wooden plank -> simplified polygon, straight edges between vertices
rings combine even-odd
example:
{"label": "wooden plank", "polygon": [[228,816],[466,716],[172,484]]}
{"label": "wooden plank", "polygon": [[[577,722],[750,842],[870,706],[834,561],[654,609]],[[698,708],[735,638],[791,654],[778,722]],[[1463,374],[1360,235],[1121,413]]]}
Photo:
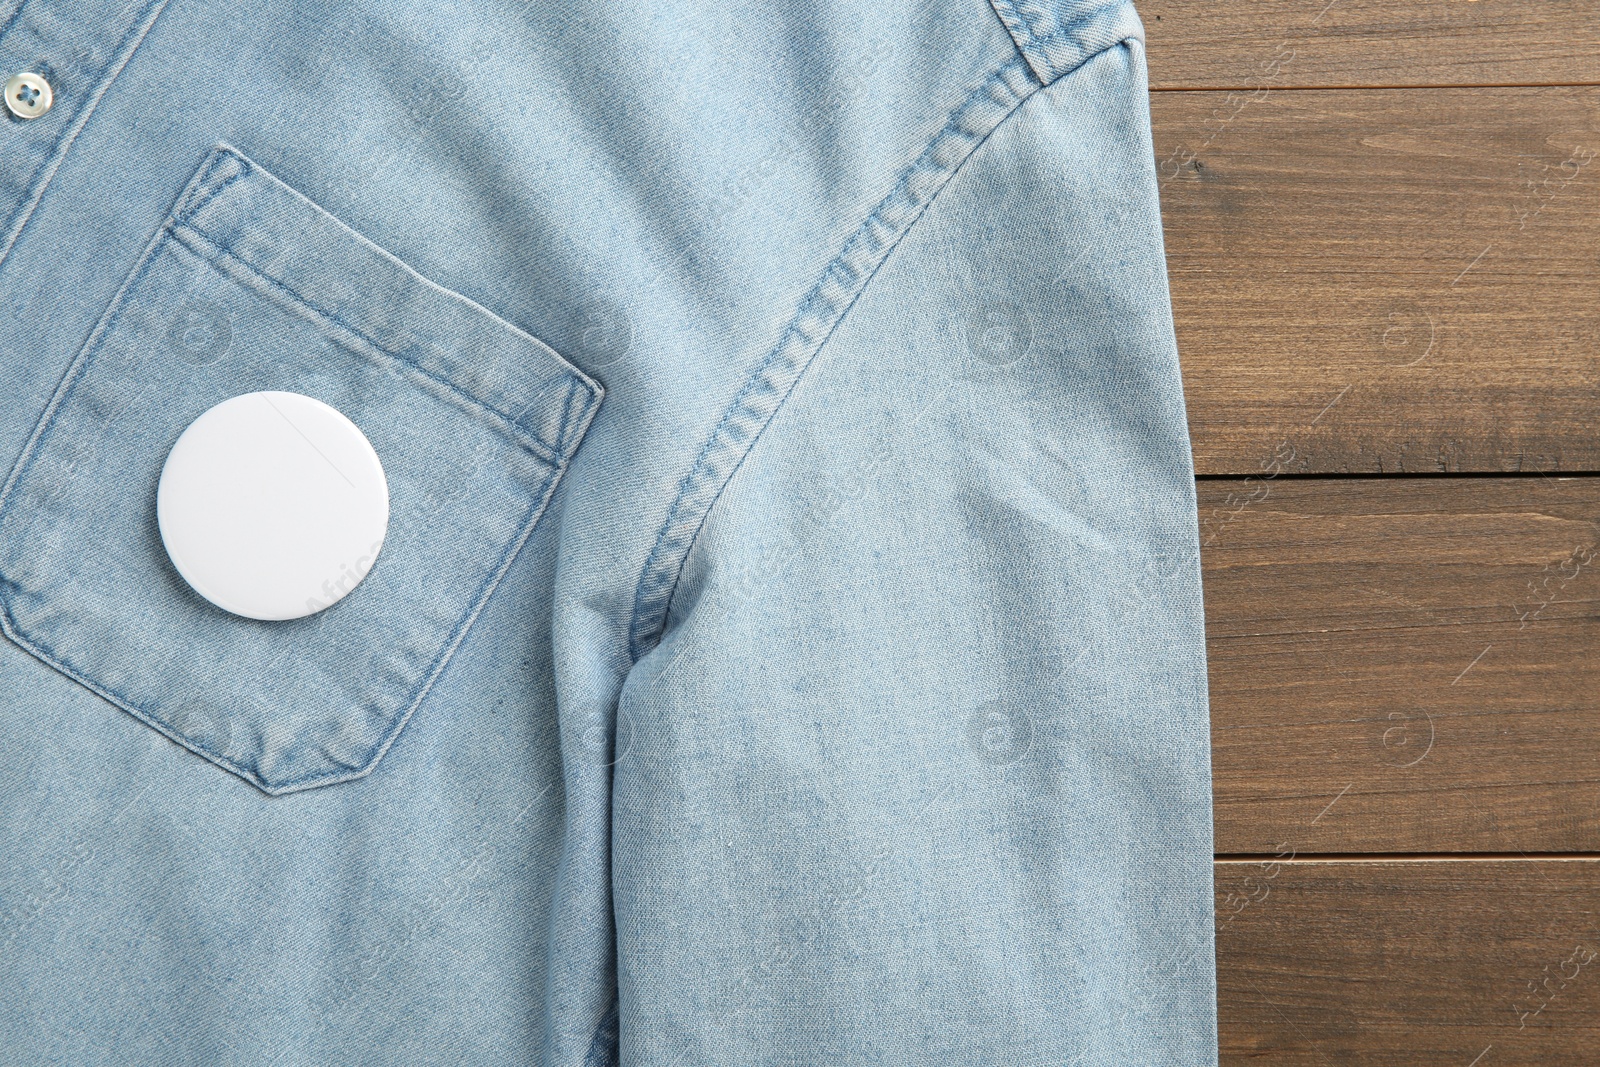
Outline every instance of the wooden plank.
{"label": "wooden plank", "polygon": [[1600,468],[1600,258],[1600,88],[1558,89],[1301,91],[1251,99],[1215,93],[1160,93],[1152,103],[1171,286],[1197,469],[1204,474],[1254,474],[1278,455],[1296,472],[1388,472],[1584,470]]}
{"label": "wooden plank", "polygon": [[1152,88],[1250,88],[1421,85],[1511,85],[1600,83],[1600,9],[1590,0],[1261,0],[1245,3],[1219,3],[1214,0],[1145,0],[1138,5],[1145,26]]}
{"label": "wooden plank", "polygon": [[1217,863],[1217,961],[1221,1063],[1303,1067],[1505,1067],[1595,1063],[1600,1022],[1600,858],[1533,860]]}
{"label": "wooden plank", "polygon": [[1216,846],[1219,853],[1340,852],[1600,851],[1600,477],[1440,478],[1203,480],[1198,484],[1211,689]]}

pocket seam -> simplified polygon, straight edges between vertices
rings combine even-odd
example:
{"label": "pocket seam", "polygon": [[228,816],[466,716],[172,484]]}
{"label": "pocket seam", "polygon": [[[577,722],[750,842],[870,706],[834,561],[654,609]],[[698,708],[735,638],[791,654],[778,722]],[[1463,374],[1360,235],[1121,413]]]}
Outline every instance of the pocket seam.
{"label": "pocket seam", "polygon": [[[247,780],[272,796],[322,784],[358,779],[372,772],[415,712],[543,516],[556,483],[569,462],[565,456],[548,463],[546,477],[534,494],[525,519],[495,568],[474,595],[466,614],[458,621],[433,664],[405,705],[405,709],[381,736],[361,766],[351,771],[338,770],[298,777],[273,786],[251,770],[180,733],[126,697],[88,677],[54,649],[25,635],[13,614],[9,597],[0,592],[0,628],[11,640],[63,674],[175,742]],[[131,272],[74,362],[0,494],[0,513],[10,507],[13,488],[57,425],[57,417],[124,308],[126,293],[135,287],[171,235],[170,226],[164,225],[154,238],[136,269]],[[568,422],[571,398],[580,382],[571,383],[563,413],[563,426]],[[0,591],[8,584],[0,577]]]}
{"label": "pocket seam", "polygon": [[[61,673],[183,747],[227,769],[268,794],[274,796],[324,784],[354,780],[367,776],[375,769],[427,695],[542,517],[560,474],[567,465],[551,466],[515,539],[503,553],[500,562],[473,597],[469,611],[458,624],[404,709],[380,738],[362,764],[354,769],[322,772],[271,784],[244,766],[182,734],[120,694],[88,678],[51,647],[22,635],[12,614],[8,598],[0,595],[0,629],[15,643]],[[0,497],[0,511],[10,502]]]}
{"label": "pocket seam", "polygon": [[[281,288],[289,300],[335,324],[379,352],[417,370],[464,399],[476,410],[491,415],[519,441],[530,440],[551,454],[541,457],[550,463],[567,450],[574,436],[566,421],[572,418],[572,403],[581,392],[596,407],[605,395],[603,387],[535,336],[473,300],[426,277],[298,191],[282,182],[228,142],[218,142],[201,171],[164,222],[180,242],[191,236],[216,253],[223,254],[268,285]],[[213,235],[199,218],[235,182],[252,177],[299,203],[332,224],[342,236],[382,258],[429,291],[469,308],[474,314],[522,342],[545,349],[554,362],[560,364],[568,389],[560,422],[552,430],[554,442],[522,424],[521,420],[546,394],[541,392],[533,401],[502,410],[459,384],[447,373],[437,372],[415,359],[389,349],[367,331],[335,312],[318,305],[294,286],[233,251],[231,245]],[[190,251],[206,255],[192,246]]]}
{"label": "pocket seam", "polygon": [[[207,173],[191,186],[184,200],[175,205],[163,223],[163,229],[169,229],[189,225],[194,217],[233,183],[247,172],[238,156],[231,152],[214,152],[206,165]],[[232,164],[232,169],[229,173],[222,165],[226,162]]]}
{"label": "pocket seam", "polygon": [[[449,393],[448,401],[468,416],[483,419],[513,447],[522,447],[547,469],[543,481],[529,495],[529,504],[497,563],[468,600],[466,610],[447,632],[441,648],[388,725],[357,765],[310,773],[271,783],[253,770],[181,732],[129,698],[92,679],[49,644],[26,635],[13,610],[11,590],[21,588],[0,573],[0,631],[34,657],[181,746],[274,796],[322,785],[359,779],[373,772],[414,715],[538,525],[572,457],[572,442],[581,439],[598,412],[598,402],[574,417],[572,402],[582,389],[595,401],[603,394],[575,368],[566,367],[567,391],[563,400],[557,448],[458,387],[317,308],[214,242],[186,221],[250,170],[231,149],[212,158],[210,170],[226,172],[225,161],[234,163],[233,173],[207,174],[167,214],[103,312],[60,381],[0,491],[0,515],[12,507],[15,488],[60,424],[60,413],[70,401],[127,308],[127,300],[171,242],[235,283],[247,286],[283,311],[306,316],[325,331],[337,330],[360,344],[335,336],[330,337],[357,358],[375,363],[382,356]],[[485,308],[473,304],[477,313],[520,335],[521,331]],[[193,248],[182,238],[191,235],[208,248]],[[230,271],[218,261],[224,258],[233,265]],[[411,388],[426,388],[418,381],[410,380]]]}
{"label": "pocket seam", "polygon": [[[447,380],[435,374],[399,353],[392,351],[334,314],[313,304],[282,282],[263,273],[191,226],[180,224],[172,228],[171,239],[211,267],[240,284],[250,285],[250,278],[261,284],[252,287],[265,298],[292,313],[303,313],[319,325],[340,331],[382,357],[400,364],[443,389],[468,410],[491,421],[501,432],[548,464],[560,463],[561,451]],[[564,430],[570,414],[571,395],[579,383],[575,381],[568,384],[568,397],[560,424]],[[342,346],[354,350],[360,358],[373,359],[372,355],[341,338],[335,338]],[[189,244],[190,238],[205,247],[196,249]],[[225,260],[229,266],[225,267],[218,260]]]}

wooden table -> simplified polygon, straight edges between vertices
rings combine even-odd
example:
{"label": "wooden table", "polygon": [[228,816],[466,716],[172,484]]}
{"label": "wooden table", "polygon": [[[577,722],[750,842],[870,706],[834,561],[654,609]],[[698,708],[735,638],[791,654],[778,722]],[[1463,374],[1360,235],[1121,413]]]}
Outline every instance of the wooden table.
{"label": "wooden table", "polygon": [[1483,1067],[1600,1063],[1600,117],[1600,3],[1595,0],[1144,0],[1152,111],[1173,300],[1199,484],[1213,716],[1219,1002],[1223,1064]]}

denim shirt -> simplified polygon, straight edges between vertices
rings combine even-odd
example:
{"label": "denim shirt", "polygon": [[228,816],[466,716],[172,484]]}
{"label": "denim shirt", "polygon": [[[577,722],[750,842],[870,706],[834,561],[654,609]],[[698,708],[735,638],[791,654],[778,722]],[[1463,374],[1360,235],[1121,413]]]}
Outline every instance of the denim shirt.
{"label": "denim shirt", "polygon": [[[50,110],[0,125],[0,780],[0,1063],[634,1065],[1208,1065],[1216,1063],[1208,713],[1192,467],[1163,258],[1141,24],[1130,3],[1095,0],[554,4],[267,0],[0,0],[0,79],[28,70],[52,89]],[[382,460],[391,499],[387,539],[296,620],[264,622],[224,612],[189,588],[165,554],[154,514],[157,479],[179,433],[215,403],[257,389],[301,392],[349,416]]]}

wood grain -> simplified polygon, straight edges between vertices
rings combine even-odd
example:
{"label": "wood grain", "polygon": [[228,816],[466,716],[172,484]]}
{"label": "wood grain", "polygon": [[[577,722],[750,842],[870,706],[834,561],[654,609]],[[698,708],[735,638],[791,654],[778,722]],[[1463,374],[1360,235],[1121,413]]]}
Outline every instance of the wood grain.
{"label": "wood grain", "polygon": [[1600,1018],[1600,859],[1219,863],[1215,867],[1217,894],[1217,959],[1221,1063],[1302,1067],[1501,1067],[1596,1063]]}
{"label": "wood grain", "polygon": [[1307,91],[1268,94],[1166,93],[1153,97],[1152,109],[1171,287],[1197,469],[1204,474],[1254,474],[1277,455],[1292,454],[1292,472],[1566,471],[1600,469],[1600,256],[1600,88]]}
{"label": "wood grain", "polygon": [[[1258,0],[1246,6],[1194,0],[1142,0],[1168,261],[1197,471],[1251,477],[1198,483],[1212,697],[1216,849],[1269,858],[1217,862],[1217,948],[1222,1064],[1481,1066],[1600,1062],[1600,854],[1554,859],[1528,855],[1600,851],[1600,480],[1529,473],[1600,471],[1600,4],[1585,0]],[[1359,859],[1376,852],[1462,854],[1433,859]],[[1520,478],[1436,475],[1521,472]]]}
{"label": "wood grain", "polygon": [[1328,852],[1600,851],[1600,477],[1528,478],[1436,478],[1203,480],[1198,485],[1211,690],[1216,849],[1219,853]]}
{"label": "wood grain", "polygon": [[1600,9],[1590,0],[1253,0],[1247,4],[1196,0],[1145,0],[1138,7],[1146,28],[1151,84],[1156,88],[1437,85],[1571,84],[1600,82]]}

